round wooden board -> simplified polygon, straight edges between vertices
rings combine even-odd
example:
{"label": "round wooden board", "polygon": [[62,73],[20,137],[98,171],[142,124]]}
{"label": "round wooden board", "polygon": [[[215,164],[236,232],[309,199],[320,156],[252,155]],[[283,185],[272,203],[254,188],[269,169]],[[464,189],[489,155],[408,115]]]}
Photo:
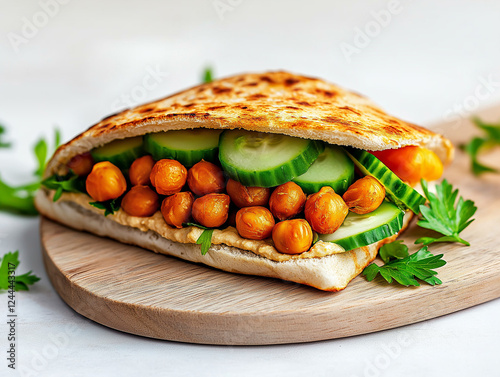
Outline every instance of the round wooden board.
{"label": "round wooden board", "polygon": [[[434,254],[444,253],[447,265],[438,270],[443,285],[406,288],[395,284],[390,285],[378,278],[371,283],[359,276],[352,281],[344,291],[333,293],[320,291],[306,286],[274,279],[233,274],[180,260],[70,229],[43,218],[41,222],[41,235],[45,265],[53,286],[67,304],[79,313],[101,324],[122,331],[148,337],[194,343],[234,345],[254,345],[305,342],[338,338],[388,329],[440,316],[500,297],[500,248],[498,238],[498,225],[500,221],[500,176],[490,175],[478,180],[470,174],[466,157],[460,154],[445,176],[460,189],[460,194],[475,201],[478,208],[475,222],[463,232],[463,237],[472,243],[470,248],[457,244],[440,244],[431,246]],[[418,249],[412,244],[416,238],[429,233],[413,224],[402,237],[412,253]],[[460,132],[463,138],[470,136],[470,126],[466,132]]]}

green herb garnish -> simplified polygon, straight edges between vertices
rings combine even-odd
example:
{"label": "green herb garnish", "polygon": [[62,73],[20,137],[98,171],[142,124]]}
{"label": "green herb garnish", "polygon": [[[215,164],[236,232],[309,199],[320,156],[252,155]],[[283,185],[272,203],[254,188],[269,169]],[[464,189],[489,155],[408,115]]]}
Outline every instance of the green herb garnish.
{"label": "green herb garnish", "polygon": [[196,244],[202,245],[201,246],[201,254],[204,255],[206,254],[211,246],[212,236],[214,229],[205,229],[200,236],[196,242]]}
{"label": "green herb garnish", "polygon": [[[434,269],[444,266],[446,262],[442,260],[443,254],[434,256],[428,250],[426,245],[414,254],[408,255],[408,249],[406,245],[399,243],[393,243],[382,246],[381,250],[381,254],[384,254],[388,261],[382,266],[372,263],[363,270],[363,275],[365,275],[368,281],[372,281],[379,273],[389,284],[394,280],[403,286],[421,286],[417,279],[421,280],[431,285],[442,284],[441,280],[436,277],[437,273]],[[401,258],[404,254],[406,256]]]}
{"label": "green herb garnish", "polygon": [[204,70],[202,79],[203,83],[209,83],[213,81],[213,69],[210,67],[206,67]]}
{"label": "green herb garnish", "polygon": [[388,263],[390,261],[394,259],[403,259],[409,256],[408,249],[406,245],[402,243],[404,241],[400,240],[385,244],[381,247],[379,251],[379,255],[384,262],[384,263]]}
{"label": "green herb garnish", "polygon": [[104,213],[105,217],[111,214],[112,215],[120,209],[121,203],[121,198],[122,197],[115,199],[102,202],[90,202],[89,204],[99,209],[101,209],[105,211]]}
{"label": "green herb garnish", "polygon": [[210,228],[208,228],[199,224],[188,222],[189,223],[184,223],[181,225],[186,226],[192,226],[197,227],[201,229],[202,229],[206,230]]}
{"label": "green herb garnish", "polygon": [[[41,183],[41,177],[45,168],[47,156],[47,143],[45,139],[41,139],[36,144],[34,148],[34,154],[38,164],[38,167],[34,174],[38,177],[34,182],[19,186],[11,186],[0,179],[0,211],[29,216],[37,215],[38,213],[34,205],[34,199],[36,192],[39,188]],[[60,139],[60,134],[58,130],[56,130],[54,140],[55,148],[59,147]],[[4,132],[2,127],[2,131],[0,133]]]}
{"label": "green herb garnish", "polygon": [[6,142],[2,140],[2,136],[5,132],[5,128],[1,125],[0,126],[0,148],[8,148],[12,145],[11,144],[10,142]]}
{"label": "green herb garnish", "polygon": [[473,121],[475,125],[483,131],[486,135],[482,137],[474,137],[469,143],[461,145],[460,148],[470,156],[471,160],[471,169],[474,175],[478,176],[487,172],[499,173],[498,169],[483,164],[478,160],[480,152],[489,148],[500,145],[500,125],[486,124],[478,118],[474,118]]}
{"label": "green herb garnish", "polygon": [[465,245],[470,246],[468,242],[458,236],[474,219],[470,220],[477,209],[472,200],[465,200],[460,196],[457,203],[458,189],[454,190],[452,185],[447,182],[447,180],[443,180],[441,184],[436,185],[436,194],[429,192],[427,182],[422,179],[421,183],[426,197],[429,202],[428,206],[424,205],[420,205],[420,209],[422,217],[416,224],[421,227],[435,231],[444,235],[444,237],[435,238],[431,237],[421,237],[415,241],[416,244],[420,243],[427,245],[436,242],[459,242]]}
{"label": "green herb garnish", "polygon": [[49,189],[56,190],[53,199],[54,203],[60,198],[63,192],[71,192],[86,193],[85,186],[85,181],[75,174],[71,172],[64,176],[54,175],[44,180],[41,184]]}
{"label": "green herb garnish", "polygon": [[[9,271],[16,270],[20,263],[18,259],[19,251],[6,253],[2,258],[0,268],[0,290],[5,290],[9,289]],[[32,274],[32,270],[24,274],[15,276],[15,291],[22,291],[20,290],[29,291],[29,286],[35,283],[40,280],[40,278]]]}

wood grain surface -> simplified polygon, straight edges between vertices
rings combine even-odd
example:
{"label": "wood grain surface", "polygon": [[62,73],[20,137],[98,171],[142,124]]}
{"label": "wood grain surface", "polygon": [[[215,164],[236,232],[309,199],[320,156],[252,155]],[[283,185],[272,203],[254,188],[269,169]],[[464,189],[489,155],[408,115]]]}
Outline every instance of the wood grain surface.
{"label": "wood grain surface", "polygon": [[[343,337],[383,330],[417,322],[454,312],[500,297],[500,175],[488,174],[476,179],[470,172],[468,158],[457,149],[455,162],[446,170],[445,177],[460,189],[460,194],[475,201],[478,208],[474,222],[462,234],[471,244],[470,248],[456,243],[432,245],[430,249],[433,254],[443,253],[447,264],[438,270],[442,285],[436,286],[423,285],[409,288],[387,283],[378,277],[370,283],[358,275],[344,291],[333,293],[325,292],[297,284],[274,279],[233,274],[146,251],[142,249],[69,229],[46,219],[41,220],[41,233],[44,260],[48,274],[55,289],[66,303],[79,313],[101,324],[122,331],[148,337],[194,343],[234,345],[250,345],[306,342]],[[466,120],[434,126],[458,145],[479,132]],[[415,221],[402,237],[412,253],[418,249],[413,244],[415,239],[431,233],[416,226]],[[500,121],[500,106],[480,113],[485,120]],[[492,153],[484,159],[500,166],[500,153]]]}

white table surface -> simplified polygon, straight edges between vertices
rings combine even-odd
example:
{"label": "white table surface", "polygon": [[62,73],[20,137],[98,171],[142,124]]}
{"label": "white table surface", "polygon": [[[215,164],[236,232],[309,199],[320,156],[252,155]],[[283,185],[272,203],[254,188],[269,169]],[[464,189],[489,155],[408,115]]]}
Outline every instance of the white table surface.
{"label": "white table surface", "polygon": [[[13,150],[0,150],[0,174],[5,181],[18,184],[28,181],[35,166],[31,151],[38,137],[52,135],[52,129],[59,126],[66,141],[106,115],[127,106],[126,102],[146,102],[198,83],[203,66],[214,65],[216,77],[251,70],[285,69],[321,77],[368,95],[393,114],[426,126],[500,101],[500,3],[493,0],[450,1],[289,1],[211,0],[189,1],[61,1],[0,1],[0,120],[9,130],[5,138],[14,142]],[[470,309],[406,327],[357,337],[306,344],[250,347],[228,347],[184,344],[141,338],[105,328],[74,313],[55,293],[44,271],[39,245],[38,219],[0,214],[0,254],[20,249],[20,273],[31,269],[42,278],[29,292],[18,293],[18,370],[10,371],[3,355],[0,359],[0,376],[131,376],[135,375],[294,376],[390,376],[413,375],[442,376],[500,376],[500,299]],[[6,294],[0,294],[0,354],[7,354]],[[354,41],[360,30],[368,30],[372,35],[368,41]],[[358,49],[348,57],[343,53],[347,45]]]}

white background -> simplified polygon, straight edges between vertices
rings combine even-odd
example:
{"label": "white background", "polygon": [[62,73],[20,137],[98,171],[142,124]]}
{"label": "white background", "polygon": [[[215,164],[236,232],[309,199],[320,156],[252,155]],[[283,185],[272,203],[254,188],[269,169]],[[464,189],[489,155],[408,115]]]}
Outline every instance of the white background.
{"label": "white background", "polygon": [[[9,130],[5,138],[14,142],[13,150],[0,150],[0,172],[3,179],[15,185],[29,181],[35,165],[31,149],[40,136],[51,136],[54,127],[60,128],[66,141],[108,114],[127,106],[127,102],[146,102],[198,83],[204,66],[213,65],[217,77],[245,71],[283,69],[318,76],[368,95],[394,115],[425,125],[463,115],[500,101],[500,3],[492,0],[450,1],[289,1],[211,0],[187,1],[63,1],[24,1],[0,0],[0,120]],[[88,321],[68,308],[54,292],[44,271],[40,251],[37,219],[0,214],[0,254],[20,249],[22,263],[18,272],[32,270],[43,279],[29,291],[18,295],[18,365],[26,370],[9,371],[4,356],[0,357],[0,375],[65,376],[155,375],[324,376],[392,376],[411,375],[444,376],[499,375],[500,365],[500,300],[494,301],[447,316],[398,329],[344,339],[305,344],[258,347],[230,347],[191,345],[147,339],[120,333]],[[6,355],[7,346],[5,318],[0,318],[0,355]],[[5,316],[6,294],[0,295],[0,316]]]}

